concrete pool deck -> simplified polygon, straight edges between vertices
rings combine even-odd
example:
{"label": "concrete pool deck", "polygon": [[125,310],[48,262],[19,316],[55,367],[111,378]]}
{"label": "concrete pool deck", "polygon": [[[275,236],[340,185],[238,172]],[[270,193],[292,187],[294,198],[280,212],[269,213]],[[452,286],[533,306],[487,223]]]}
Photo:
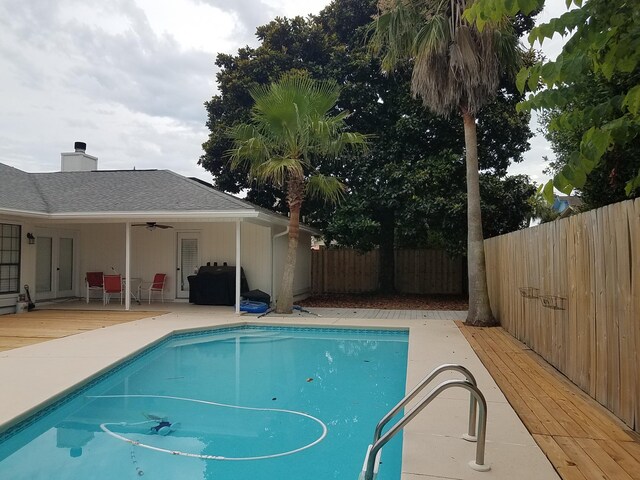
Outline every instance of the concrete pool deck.
{"label": "concrete pool deck", "polygon": [[[459,363],[468,368],[475,376],[488,404],[488,420],[485,462],[491,466],[490,472],[475,472],[467,464],[475,458],[475,444],[462,440],[461,435],[466,430],[469,398],[467,391],[451,389],[444,392],[407,426],[404,433],[402,480],[435,479],[523,479],[549,480],[559,478],[554,469],[519,419],[454,322],[465,317],[465,312],[391,311],[343,309],[311,309],[322,317],[302,313],[288,316],[269,315],[260,319],[253,315],[236,316],[229,307],[195,307],[184,304],[154,304],[152,309],[167,308],[168,313],[11,350],[0,353],[0,376],[3,386],[3,394],[0,398],[0,431],[55,399],[152,343],[178,331],[251,323],[258,324],[382,328],[410,328],[407,386],[409,390],[435,367],[444,363]],[[82,308],[81,301],[79,305],[63,304],[59,308]],[[443,374],[441,379],[460,378],[454,374]],[[364,458],[364,451],[355,454]]]}

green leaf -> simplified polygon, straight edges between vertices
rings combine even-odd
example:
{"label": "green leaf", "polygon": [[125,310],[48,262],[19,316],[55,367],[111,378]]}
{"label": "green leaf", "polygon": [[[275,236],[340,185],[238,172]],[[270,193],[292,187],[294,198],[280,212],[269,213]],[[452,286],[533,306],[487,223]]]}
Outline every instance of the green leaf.
{"label": "green leaf", "polygon": [[581,165],[576,165],[574,169],[574,173],[575,177],[573,184],[574,188],[582,188],[586,182],[586,172],[581,168]]}
{"label": "green leaf", "polygon": [[523,93],[525,89],[525,85],[529,76],[530,70],[527,68],[522,68],[518,73],[516,77],[516,85],[518,89],[521,93]]}
{"label": "green leaf", "polygon": [[554,188],[553,183],[554,182],[550,181],[545,184],[545,185],[543,189],[542,194],[546,201],[551,205],[554,201]]}
{"label": "green leaf", "polygon": [[527,82],[527,87],[528,87],[530,91],[536,91],[538,87],[538,83],[540,75],[539,69],[539,65],[534,65],[530,70],[530,74],[528,79]]}
{"label": "green leaf", "polygon": [[583,136],[580,146],[580,152],[589,160],[598,162],[609,146],[611,141],[611,132],[594,127],[591,127]]}
{"label": "green leaf", "polygon": [[519,0],[520,10],[526,15],[530,14],[533,11],[540,7],[544,4],[544,0]]}
{"label": "green leaf", "polygon": [[638,171],[638,174],[626,184],[625,189],[627,196],[629,196],[633,193],[639,188],[640,188],[640,171]]}
{"label": "green leaf", "polygon": [[636,116],[640,113],[640,85],[636,85],[627,93],[622,104],[623,108],[626,107],[628,111],[632,114]]}
{"label": "green leaf", "polygon": [[572,187],[569,182],[563,174],[564,173],[560,172],[553,179],[553,181],[554,187],[563,192],[568,188],[570,193],[572,189]]}
{"label": "green leaf", "polygon": [[505,0],[504,3],[504,8],[509,16],[515,16],[519,10],[519,6],[515,0]]}
{"label": "green leaf", "polygon": [[553,86],[555,82],[555,78],[556,64],[555,62],[548,62],[543,64],[540,70],[541,76],[544,82],[549,88]]}
{"label": "green leaf", "polygon": [[485,26],[487,22],[483,19],[482,15],[479,15],[476,19],[476,26],[479,32],[483,32]]}

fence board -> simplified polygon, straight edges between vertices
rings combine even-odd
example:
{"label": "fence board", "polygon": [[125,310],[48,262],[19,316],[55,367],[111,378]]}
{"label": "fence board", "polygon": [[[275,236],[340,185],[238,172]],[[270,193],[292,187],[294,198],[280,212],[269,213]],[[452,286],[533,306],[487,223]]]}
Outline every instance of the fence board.
{"label": "fence board", "polygon": [[[636,431],[640,431],[640,285],[640,199],[628,201],[485,241],[489,293],[493,312],[504,328],[547,360],[591,396],[610,410]],[[558,309],[544,307],[541,298],[527,298],[520,294],[519,288],[538,288],[540,296],[551,296],[559,301]]]}
{"label": "fence board", "polygon": [[634,422],[634,407],[633,396],[635,396],[635,368],[632,363],[624,360],[635,356],[635,342],[633,328],[633,318],[631,314],[631,261],[629,247],[630,236],[628,211],[633,208],[633,202],[625,203],[624,208],[616,210],[615,236],[616,242],[618,280],[616,302],[619,319],[619,356],[618,360],[620,369],[619,384],[620,397],[618,406],[621,418],[628,424]]}
{"label": "fence board", "polygon": [[[630,208],[628,217],[630,234],[631,256],[631,295],[632,301],[630,317],[634,322],[630,329],[633,331],[635,343],[635,355],[631,359],[636,367],[640,364],[640,320],[640,280],[640,199],[636,199]],[[635,406],[634,419],[635,427],[636,431],[640,431],[640,376],[635,375],[635,396],[636,402]]]}
{"label": "fence board", "polygon": [[[462,294],[465,290],[463,283],[464,279],[465,264],[462,258],[451,259],[444,251],[403,249],[395,251],[395,270],[396,288],[400,293],[415,294]],[[333,293],[363,293],[377,290],[380,258],[378,250],[362,253],[352,249],[321,249],[312,251],[312,290],[314,294]]]}

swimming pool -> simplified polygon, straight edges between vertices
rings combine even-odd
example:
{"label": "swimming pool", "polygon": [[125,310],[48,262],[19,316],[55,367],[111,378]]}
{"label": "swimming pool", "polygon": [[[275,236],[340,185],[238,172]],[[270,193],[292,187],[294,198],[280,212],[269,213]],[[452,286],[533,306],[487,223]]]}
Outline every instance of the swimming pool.
{"label": "swimming pool", "polygon": [[[25,422],[0,435],[0,478],[23,479],[149,478],[164,479],[279,479],[283,478],[356,479],[375,424],[404,394],[407,361],[408,331],[245,326],[205,332],[176,335],[123,364]],[[401,465],[401,436],[385,447],[380,480],[399,480]]]}

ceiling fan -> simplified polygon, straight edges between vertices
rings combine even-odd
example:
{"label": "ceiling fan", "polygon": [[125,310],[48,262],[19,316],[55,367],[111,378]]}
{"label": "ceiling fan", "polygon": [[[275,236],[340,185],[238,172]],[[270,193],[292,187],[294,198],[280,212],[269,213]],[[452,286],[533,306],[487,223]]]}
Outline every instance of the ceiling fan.
{"label": "ceiling fan", "polygon": [[147,228],[145,229],[152,231],[156,229],[156,228],[165,229],[173,228],[173,226],[167,225],[159,224],[155,222],[145,222],[147,223],[132,224],[132,226],[143,226]]}

